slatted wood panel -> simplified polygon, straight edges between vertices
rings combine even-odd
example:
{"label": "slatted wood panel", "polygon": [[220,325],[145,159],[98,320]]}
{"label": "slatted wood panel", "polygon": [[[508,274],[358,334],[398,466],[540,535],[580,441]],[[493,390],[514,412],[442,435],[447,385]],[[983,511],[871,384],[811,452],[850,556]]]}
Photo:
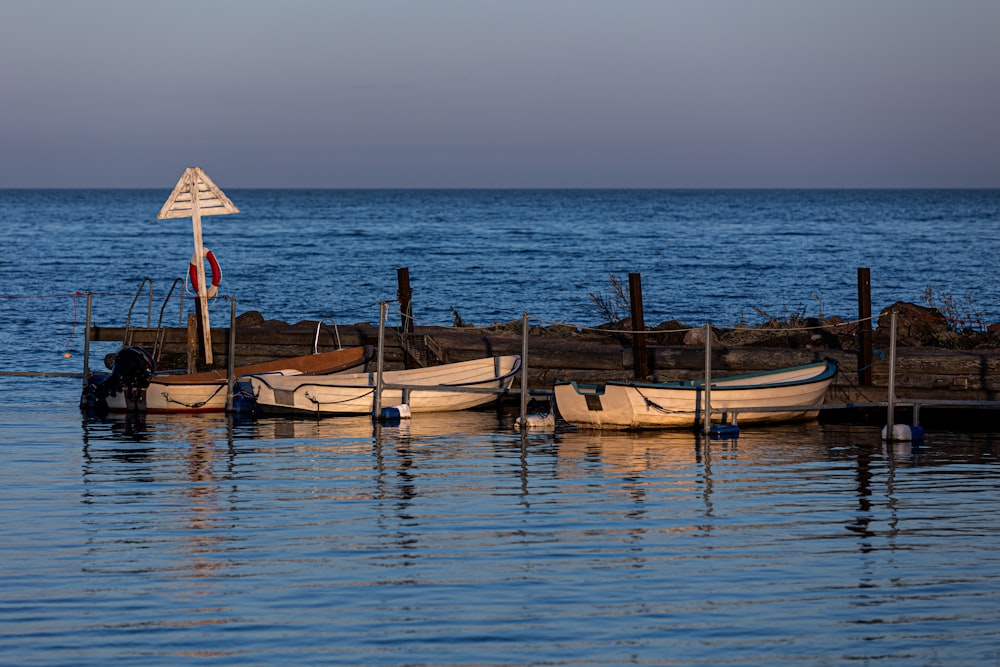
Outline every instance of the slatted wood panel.
{"label": "slatted wood panel", "polygon": [[156,219],[166,219],[192,217],[194,210],[194,200],[191,195],[191,184],[193,183],[197,192],[198,215],[202,216],[219,215],[239,213],[239,210],[199,166],[186,169],[172,192],[158,214]]}

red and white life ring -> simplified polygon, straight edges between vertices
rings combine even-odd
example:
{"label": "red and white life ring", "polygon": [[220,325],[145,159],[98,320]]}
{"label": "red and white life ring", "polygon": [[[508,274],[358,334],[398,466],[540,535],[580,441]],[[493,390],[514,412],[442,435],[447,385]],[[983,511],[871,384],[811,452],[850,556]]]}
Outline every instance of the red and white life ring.
{"label": "red and white life ring", "polygon": [[[212,277],[210,286],[206,289],[206,296],[213,299],[218,293],[218,289],[222,279],[222,274],[220,266],[213,252],[205,247],[204,251],[206,259],[211,269]],[[197,269],[197,252],[192,254],[189,266],[189,276],[192,287],[195,293],[198,292]]]}

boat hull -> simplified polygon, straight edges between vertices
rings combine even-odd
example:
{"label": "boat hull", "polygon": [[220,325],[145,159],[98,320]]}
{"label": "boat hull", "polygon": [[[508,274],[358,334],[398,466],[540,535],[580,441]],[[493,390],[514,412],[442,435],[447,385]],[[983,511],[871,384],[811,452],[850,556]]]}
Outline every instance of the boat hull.
{"label": "boat hull", "polygon": [[[520,366],[520,356],[508,355],[417,369],[384,372],[380,406],[408,405],[411,413],[448,412],[478,407],[497,400],[499,390],[509,389]],[[261,374],[247,376],[244,380],[251,384],[254,403],[260,413],[271,414],[354,415],[374,413],[377,372],[308,377]]]}
{"label": "boat hull", "polygon": [[[137,401],[129,400],[125,392],[119,391],[105,398],[108,412],[125,412],[142,411],[152,413],[197,412],[221,412],[226,410],[227,404],[228,372],[224,370],[212,370],[193,374],[172,374],[166,373],[154,376]],[[371,356],[372,351],[369,345],[349,348],[237,367],[234,371],[234,377],[239,378],[247,374],[270,372],[301,376],[356,371],[364,367]]]}
{"label": "boat hull", "polygon": [[[705,402],[704,382],[649,383],[609,382],[605,384],[587,385],[570,382],[557,382],[554,387],[554,397],[559,414],[565,421],[581,427],[601,429],[654,429],[696,427],[703,423]],[[837,370],[834,362],[824,362],[755,374],[713,379],[709,399],[715,422],[762,423],[812,419],[819,415],[815,405],[821,404]],[[735,420],[726,414],[726,410],[738,410]],[[769,409],[755,412],[753,408]]]}

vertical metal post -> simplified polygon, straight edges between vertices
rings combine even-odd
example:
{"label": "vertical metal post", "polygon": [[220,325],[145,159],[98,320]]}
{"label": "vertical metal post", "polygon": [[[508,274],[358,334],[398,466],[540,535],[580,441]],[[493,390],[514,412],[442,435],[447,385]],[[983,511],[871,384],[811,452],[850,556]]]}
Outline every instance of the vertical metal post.
{"label": "vertical metal post", "polygon": [[711,336],[712,332],[710,320],[705,326],[706,341],[705,342],[705,374],[704,397],[704,408],[703,412],[704,418],[704,435],[709,436],[711,428],[711,378],[712,374],[711,363]]}
{"label": "vertical metal post", "polygon": [[527,429],[527,409],[529,389],[528,378],[528,348],[529,320],[527,312],[523,312],[522,329],[521,367],[520,382],[520,423],[522,432]]}
{"label": "vertical metal post", "polygon": [[858,381],[861,386],[872,386],[872,379],[873,347],[872,330],[871,293],[870,268],[858,268],[858,310],[859,332],[858,344],[859,348]]}
{"label": "vertical metal post", "polygon": [[84,342],[83,365],[83,384],[86,389],[91,374],[89,364],[91,333],[92,311],[92,301],[93,293],[87,292],[86,317]]}
{"label": "vertical metal post", "polygon": [[228,340],[227,387],[227,394],[226,409],[227,413],[231,413],[233,408],[233,401],[234,385],[236,380],[235,375],[235,353],[236,347],[235,343],[236,335],[236,303],[235,298],[231,299],[229,335]]}
{"label": "vertical metal post", "polygon": [[379,420],[381,412],[381,398],[383,386],[384,350],[385,328],[388,305],[388,302],[380,302],[380,316],[379,321],[378,344],[375,390],[372,416],[374,420]]}
{"label": "vertical metal post", "polygon": [[147,321],[147,328],[151,328],[151,317],[153,305],[153,283],[150,279],[148,288],[149,290],[148,298]]}
{"label": "vertical metal post", "polygon": [[886,440],[893,441],[895,400],[896,402],[895,391],[896,344],[897,313],[894,309],[891,314],[890,341],[889,366],[888,395],[888,403],[886,433]]}

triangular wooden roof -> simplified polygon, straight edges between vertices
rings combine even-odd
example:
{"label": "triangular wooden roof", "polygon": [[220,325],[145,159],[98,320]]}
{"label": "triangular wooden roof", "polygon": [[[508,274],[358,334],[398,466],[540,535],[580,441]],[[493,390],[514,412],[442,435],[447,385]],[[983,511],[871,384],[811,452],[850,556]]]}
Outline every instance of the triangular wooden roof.
{"label": "triangular wooden roof", "polygon": [[200,216],[232,214],[240,211],[214,183],[200,167],[189,167],[185,171],[157,216],[157,219],[165,219],[187,217],[192,217],[193,211],[193,202],[191,194],[193,183],[197,194],[198,211]]}

